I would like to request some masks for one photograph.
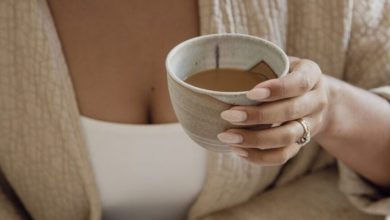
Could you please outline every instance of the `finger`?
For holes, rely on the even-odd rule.
[[[235,147],[246,148],[255,148],[265,150],[279,148],[295,144],[304,134],[304,130],[301,124],[296,121],[290,121],[280,126],[262,130],[255,130],[257,131],[242,129],[230,129],[218,135],[220,141]],[[308,119],[304,118],[309,124]]]
[[[240,156],[250,161],[251,162],[265,166],[274,166],[281,165],[287,162],[287,161],[298,153],[301,147],[300,145],[296,144],[285,147],[268,150],[251,149],[233,148],[232,147],[233,152],[241,152],[241,154],[237,154]]]
[[[289,58],[289,62],[290,64],[289,69],[290,73],[300,61],[301,59],[297,57],[291,56],[287,57]]]
[[[265,81],[259,84],[253,89],[247,93],[247,97],[250,99],[256,100],[264,102],[278,100],[287,98],[294,97],[301,95],[311,90],[317,84],[320,79],[321,71],[317,64],[312,61],[308,60],[300,60],[298,61],[294,61],[292,66],[293,68],[291,72],[285,76],[280,78],[273,79]]]
[[[313,90],[302,96],[297,97],[283,100],[275,102],[265,103],[261,105],[257,106],[236,106],[232,108],[221,113],[221,117],[225,120],[237,125],[246,125],[265,124],[284,123],[284,122],[298,119],[316,112],[322,109],[326,106],[328,101],[324,96],[320,95],[321,91]]]

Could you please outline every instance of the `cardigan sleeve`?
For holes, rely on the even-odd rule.
[[[344,73],[343,80],[356,86],[369,90],[374,88],[383,87],[378,90],[374,89],[373,91],[383,95],[388,88],[384,87],[390,85],[390,2],[385,0],[378,0],[374,1],[368,0],[358,0],[354,2],[353,7],[350,36],[348,47],[346,60],[344,66]]]
[[[388,215],[390,219],[390,191],[382,189],[376,186],[363,178],[342,162],[338,161],[339,169],[340,180],[339,185],[341,190],[354,205],[360,209],[368,213],[375,214]],[[373,89],[371,91],[384,98],[388,100],[390,105],[390,86],[386,86]],[[389,133],[390,136],[390,130]]]
[[[371,214],[385,215],[390,216],[390,193],[383,190],[366,180],[351,169],[347,166],[341,162],[338,162],[339,166],[340,183],[339,181],[341,191],[345,194],[351,203],[361,210]]]
[[[351,33],[344,76],[345,81],[357,86],[364,88],[386,99],[390,102],[390,2],[385,0],[378,0],[374,1],[368,0],[355,0],[353,6],[353,17],[351,25]],[[359,175],[346,165],[339,161],[340,179],[339,184],[340,188],[351,202],[359,209],[368,213],[382,215],[390,215],[390,195],[384,191],[369,182]]]
[[[362,212],[354,207],[337,188],[338,178],[337,169],[334,166],[318,171],[300,178],[287,184],[274,188],[263,193],[240,205],[213,213],[200,219],[203,220],[230,220],[241,219],[246,220],[271,219],[287,219],[291,220],[312,219],[324,220],[328,219],[351,220],[349,219],[360,220],[383,220],[383,216],[372,215]]]

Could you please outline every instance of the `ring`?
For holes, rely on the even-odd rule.
[[[311,137],[310,136],[310,130],[308,126],[306,121],[302,118],[297,120],[296,121],[301,124],[304,130],[304,134],[303,135],[296,143],[300,145],[305,145],[310,142]]]

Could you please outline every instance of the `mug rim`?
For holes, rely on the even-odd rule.
[[[221,37],[235,37],[240,38],[249,39],[261,42],[271,47],[277,51],[281,55],[282,59],[286,64],[284,69],[278,78],[285,76],[288,72],[289,68],[289,61],[288,57],[284,51],[280,47],[273,43],[267,40],[254,36],[245,34],[233,33],[224,33],[220,34],[211,34],[194,37],[184,41],[180,43],[170,50],[166,58],[165,63],[166,68],[169,75],[175,81],[186,88],[191,90],[202,94],[215,95],[244,95],[250,90],[244,91],[219,91],[206,89],[194,86],[178,78],[173,72],[167,62],[172,59],[172,57],[179,50],[186,45],[195,41],[212,38]]]

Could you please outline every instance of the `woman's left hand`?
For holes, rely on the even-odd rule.
[[[236,125],[281,124],[281,126],[274,127],[262,130],[236,129],[230,129],[218,135],[219,140],[230,145],[235,153],[242,157],[246,158],[250,161],[263,165],[279,165],[283,164],[299,152],[302,146],[296,142],[303,137],[305,131],[303,126],[295,120],[303,119],[308,127],[312,137],[316,136],[325,126],[328,109],[328,93],[326,76],[323,75],[319,67],[315,62],[308,60],[290,57],[290,73],[283,77],[266,81],[259,84],[253,89],[247,93],[247,98],[260,101],[263,103],[257,106],[235,106],[221,113],[221,117],[231,123]]]

